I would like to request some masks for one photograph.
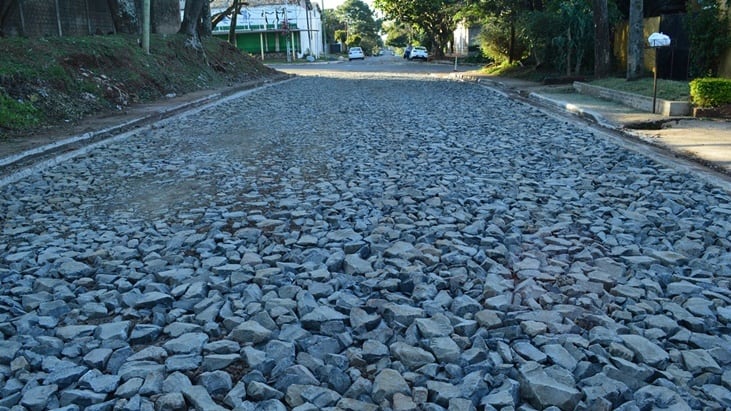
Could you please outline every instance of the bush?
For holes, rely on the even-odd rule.
[[[719,78],[699,78],[691,81],[690,86],[691,102],[697,107],[716,107],[728,104],[731,104],[731,79]]]

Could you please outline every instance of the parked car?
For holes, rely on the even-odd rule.
[[[350,47],[348,51],[348,55],[349,61],[356,59],[364,60],[364,53],[361,47]]]
[[[425,62],[428,58],[428,53],[426,48],[422,46],[414,46],[409,55],[409,59],[411,60],[418,59],[425,60]]]

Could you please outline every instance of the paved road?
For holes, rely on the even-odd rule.
[[[727,191],[684,169],[626,148],[607,135],[544,112],[479,85],[442,80],[447,66],[370,59],[327,66],[312,74],[253,91],[92,148],[83,154],[0,189],[0,409],[258,410],[495,409],[719,409],[731,406],[731,359],[728,325],[731,320],[731,204]]]

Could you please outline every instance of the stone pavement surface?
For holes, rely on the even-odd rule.
[[[604,127],[622,132],[629,136],[635,137],[647,143],[660,147],[685,158],[701,163],[727,175],[731,175],[731,121],[722,119],[701,119],[690,117],[671,117],[640,111],[618,103],[571,92],[564,92],[568,85],[558,86],[545,86],[538,83],[521,80],[483,76],[474,72],[460,73],[460,75],[485,82],[505,89],[514,90],[530,98],[553,107],[590,120]]]
[[[731,198],[729,192],[666,160],[628,149],[611,135],[508,98],[494,89],[424,76],[342,76],[299,78],[229,98],[218,104],[136,129],[119,138],[0,187],[0,410],[475,410],[716,410],[731,407]],[[315,98],[326,89],[331,99]]]

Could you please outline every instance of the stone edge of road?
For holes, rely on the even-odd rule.
[[[531,92],[523,89],[519,86],[510,85],[497,80],[461,73],[451,73],[450,78],[460,81],[465,81],[477,83],[502,93],[507,97],[520,100],[527,104],[561,115],[567,115],[584,120],[586,125],[596,131],[600,131],[620,137],[616,142],[621,144],[625,147],[644,154],[653,156],[667,165],[686,172],[691,172],[708,182],[721,188],[731,194],[731,173],[698,156],[691,155],[678,150],[668,145],[660,143],[649,138],[605,117],[601,112],[584,108],[579,105],[549,97],[537,92]]]
[[[73,157],[79,155],[82,149],[90,148],[102,143],[128,135],[150,125],[182,115],[191,114],[195,110],[218,104],[242,93],[269,86],[289,80],[296,76],[282,73],[276,76],[249,81],[239,85],[217,90],[198,98],[173,104],[164,104],[137,117],[111,126],[62,139],[58,141],[5,157],[0,159],[0,188],[16,181],[31,173]]]

